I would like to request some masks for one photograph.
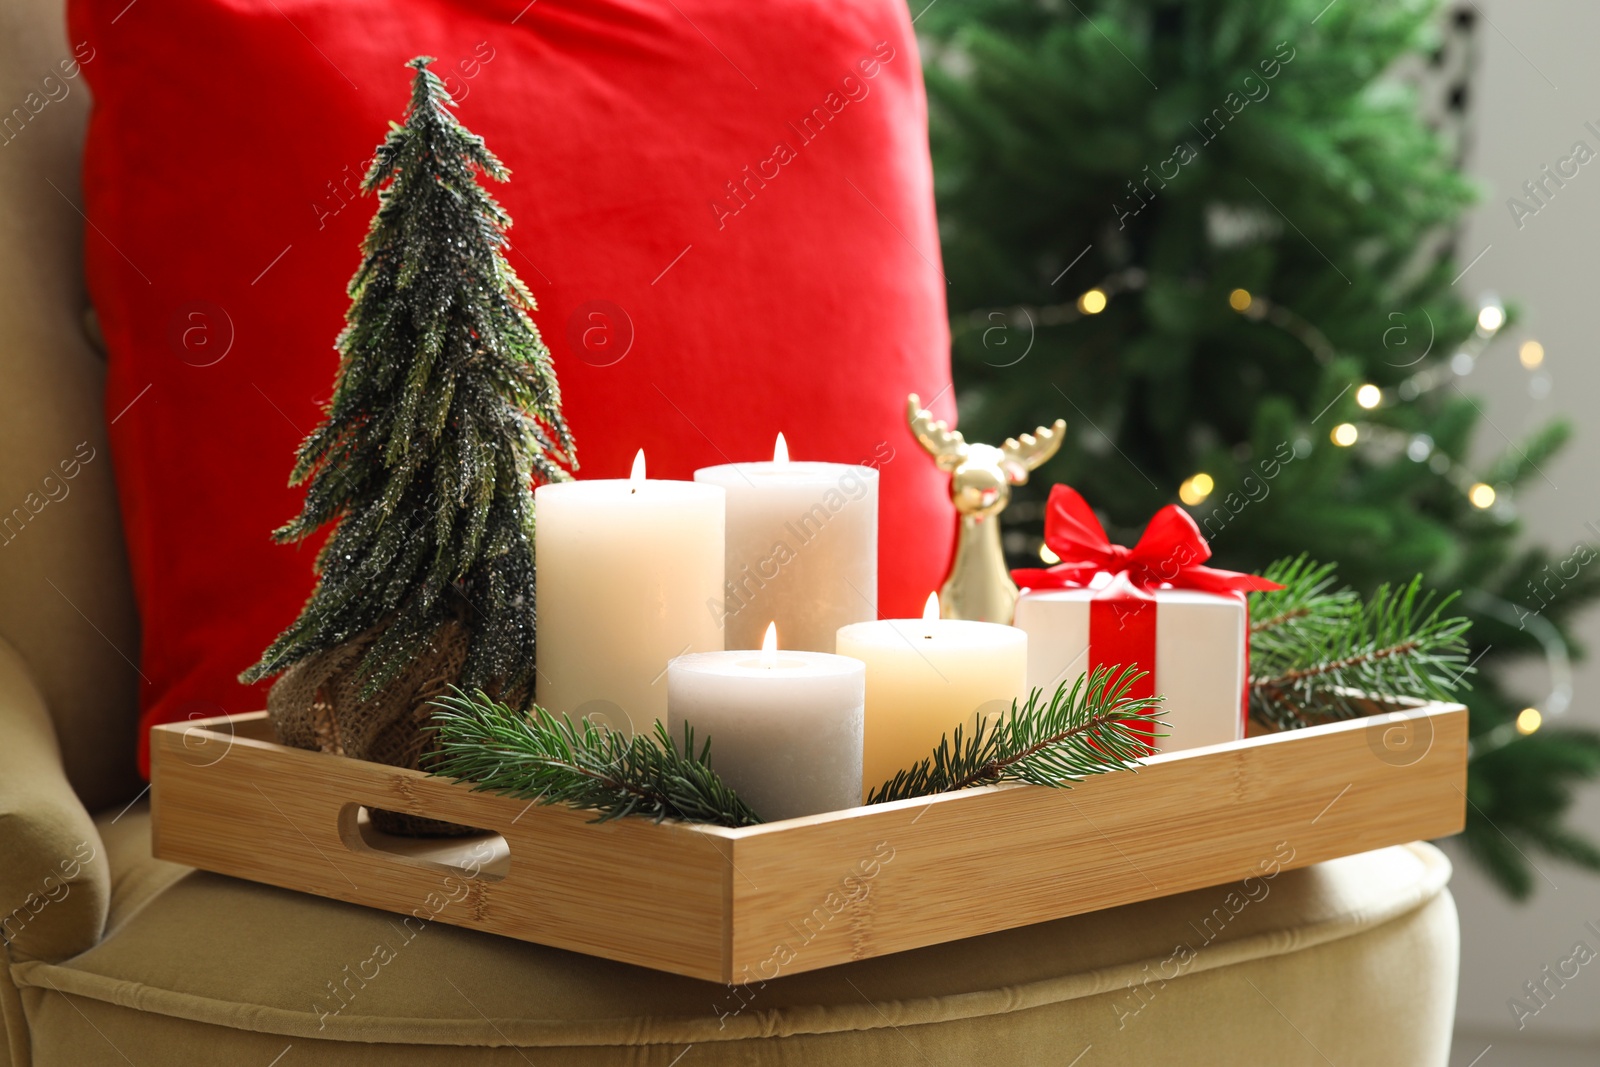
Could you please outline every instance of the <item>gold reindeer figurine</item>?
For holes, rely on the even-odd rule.
[[[1010,501],[1011,486],[1026,483],[1029,473],[1054,456],[1062,443],[1066,422],[1058,418],[1053,426],[1006,440],[1001,447],[967,443],[959,431],[954,431],[922,407],[917,393],[908,395],[907,418],[914,435],[939,468],[951,474],[950,494],[960,517],[958,541],[949,573],[940,589],[941,617],[1010,624],[1019,592],[1009,575],[1002,549],[998,516]]]

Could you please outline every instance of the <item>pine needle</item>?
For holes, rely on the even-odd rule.
[[[477,691],[469,695],[459,689],[433,703],[439,751],[427,759],[425,767],[430,773],[472,783],[474,791],[487,791],[548,805],[562,803],[598,813],[598,823],[633,814],[739,827],[762,821],[709,766],[710,739],[696,752],[693,731],[686,725],[680,748],[658,720],[652,733],[629,736],[585,719],[577,723],[537,707],[524,714]]]
[[[697,751],[691,727],[677,744],[659,721],[651,733],[629,737],[587,720],[577,722],[536,707],[524,714],[479,692],[454,691],[434,702],[438,750],[424,761],[427,771],[486,791],[548,805],[562,803],[598,813],[598,822],[635,814],[736,827],[763,821],[710,768],[710,738]],[[1149,712],[1160,700],[1127,698],[1127,691],[1144,673],[1119,667],[1101,668],[1069,685],[1064,682],[1047,703],[1039,689],[991,726],[981,720],[969,736],[959,726],[930,757],[876,789],[868,803],[923,796],[1007,780],[1060,788],[1091,775],[1131,768],[1147,751]]]
[[[1333,632],[1348,624],[1350,618],[1358,609],[1359,597],[1349,588],[1335,588],[1335,565],[1316,563],[1303,554],[1298,557],[1276,561],[1263,571],[1261,576],[1285,586],[1280,590],[1253,594],[1250,605],[1252,655],[1270,655],[1281,648],[1292,648],[1304,642],[1309,634]]]
[[[1251,595],[1252,625],[1249,691],[1250,714],[1267,726],[1288,729],[1357,716],[1369,710],[1367,698],[1375,696],[1451,700],[1471,671],[1466,635],[1471,623],[1464,617],[1445,613],[1457,595],[1438,597],[1422,590],[1420,575],[1398,589],[1383,584],[1365,604],[1350,589],[1333,589],[1333,567],[1301,558],[1276,562],[1263,573],[1286,586],[1285,590]]]
[[[1128,698],[1127,691],[1146,673],[1133,668],[1100,667],[1070,685],[1062,683],[1046,704],[1041,689],[1034,689],[1025,704],[1016,704],[992,726],[981,718],[969,734],[960,726],[943,738],[930,757],[896,775],[870,794],[868,804],[932,795],[1009,780],[1060,788],[1091,775],[1132,768],[1148,751],[1149,735],[1141,731],[1153,723],[1149,715],[1161,698]]]

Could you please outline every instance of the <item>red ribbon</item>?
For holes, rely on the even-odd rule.
[[[1127,693],[1135,699],[1155,696],[1156,602],[1152,590],[1159,588],[1188,589],[1243,598],[1246,592],[1282,589],[1281,585],[1258,576],[1203,566],[1212,553],[1194,519],[1178,505],[1167,505],[1157,512],[1133,548],[1112,544],[1091,508],[1077,491],[1059,483],[1051,489],[1046,512],[1045,542],[1062,561],[1047,569],[1018,569],[1011,572],[1013,580],[1023,589],[1088,588],[1097,575],[1110,574],[1111,582],[1095,592],[1090,604],[1089,668],[1120,665],[1136,666],[1148,672]],[[1245,697],[1241,695],[1241,714],[1245,713]],[[1245,653],[1248,662],[1248,623]],[[1153,726],[1143,732],[1153,736]]]

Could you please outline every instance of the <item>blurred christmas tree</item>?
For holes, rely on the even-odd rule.
[[[1312,0],[947,0],[925,8],[915,0],[925,50],[936,174],[963,427],[986,439],[1065,415],[1076,438],[1008,511],[1012,561],[1037,565],[1040,501],[1053,480],[1078,486],[1127,544],[1177,486],[1226,567],[1252,569],[1300,552],[1339,563],[1341,577],[1364,590],[1420,572],[1433,587],[1465,590],[1478,671],[1469,698],[1473,735],[1466,845],[1513,896],[1528,894],[1540,852],[1600,869],[1600,850],[1563,825],[1575,785],[1600,773],[1600,734],[1545,725],[1496,677],[1506,660],[1540,654],[1558,665],[1577,652],[1566,622],[1600,592],[1600,571],[1586,546],[1556,556],[1518,548],[1513,496],[1567,439],[1568,426],[1555,422],[1525,441],[1502,441],[1458,378],[1507,321],[1500,304],[1468,305],[1451,237],[1473,195],[1442,137],[1419,117],[1414,96],[1386,74],[1437,49],[1435,4],[1397,0],[1361,5]],[[1500,458],[1479,464],[1480,436],[1505,449]],[[1541,709],[1546,719],[1569,697],[1558,684]]]

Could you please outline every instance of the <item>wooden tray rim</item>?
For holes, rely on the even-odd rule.
[[[1302,738],[1328,736],[1350,731],[1370,729],[1375,720],[1384,719],[1390,723],[1428,719],[1468,710],[1462,703],[1427,701],[1409,698],[1383,697],[1377,699],[1391,710],[1289,731],[1278,731],[1181,751],[1144,757],[1129,773],[1138,774],[1139,769],[1224,751],[1244,751],[1269,745],[1292,743]],[[982,798],[1004,790],[1049,788],[1021,783],[1002,783],[879,804],[867,805],[736,828],[669,818],[649,821],[674,829],[691,831],[734,842],[800,828],[935,805],[981,803]],[[514,799],[420,770],[372,763],[321,751],[296,749],[278,742],[240,735],[233,728],[242,723],[258,723],[267,719],[268,711],[259,710],[155,725],[151,730],[188,736],[192,731],[220,741],[269,753],[285,751],[301,752],[335,761],[361,763],[407,781],[421,780],[502,799]],[[593,816],[591,811],[564,804],[545,805]],[[1073,785],[1077,789],[1103,776],[1095,775]]]

